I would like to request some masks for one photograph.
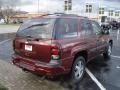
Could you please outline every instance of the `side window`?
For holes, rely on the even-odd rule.
[[[94,33],[98,35],[99,33],[100,35],[101,29],[100,25],[96,22],[92,21],[93,31]]]
[[[81,19],[80,21],[80,25],[82,32],[87,34],[91,34],[93,29],[90,21],[85,19]]]
[[[77,27],[78,23],[77,21],[79,21],[77,19],[67,18],[61,18],[63,19],[59,19],[56,23],[55,28],[56,34],[55,34],[57,39],[61,39],[68,38],[77,37],[78,33],[77,30],[78,32],[78,25]]]

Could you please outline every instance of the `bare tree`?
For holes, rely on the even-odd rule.
[[[2,1],[0,0],[0,20],[2,17]]]
[[[10,17],[16,15],[17,14],[15,10],[16,6],[19,2],[21,0],[3,0],[5,1],[1,0],[0,1],[0,15],[4,20],[6,24],[8,24],[10,20]]]
[[[21,0],[0,0],[0,18],[3,18],[5,22],[5,23],[9,23],[10,17],[11,17],[15,15],[21,13],[18,11],[16,11],[16,6],[23,5],[30,4],[33,2],[30,0],[22,2]]]
[[[8,6],[8,8],[4,10],[2,10],[2,15],[6,24],[8,24],[10,20],[10,16],[11,17],[17,14],[16,11],[15,12],[12,8],[11,10]]]

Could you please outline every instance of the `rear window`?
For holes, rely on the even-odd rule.
[[[52,37],[53,26],[55,19],[42,18],[40,19],[32,19],[25,22],[21,25],[17,33],[17,36],[28,37],[36,38],[45,39],[51,39]]]

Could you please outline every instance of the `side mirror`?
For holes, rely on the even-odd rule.
[[[110,30],[102,29],[101,30],[101,34],[108,35],[110,34]]]
[[[103,34],[108,35],[110,32],[110,28],[109,27],[104,25],[105,26],[101,26],[101,34]]]
[[[110,31],[109,30],[105,30],[104,33],[104,34],[109,35],[110,33]]]

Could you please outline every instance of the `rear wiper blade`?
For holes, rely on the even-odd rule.
[[[38,24],[32,25],[22,30],[25,30],[32,27],[37,26],[41,25],[39,26],[41,26],[49,24],[47,23],[42,23]]]
[[[29,35],[27,35],[24,37],[31,38],[33,37]]]

